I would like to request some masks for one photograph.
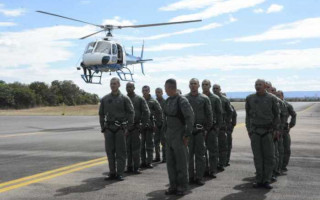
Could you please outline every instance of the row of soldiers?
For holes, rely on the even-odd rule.
[[[188,183],[203,185],[203,175],[215,178],[218,170],[223,171],[229,164],[231,144],[227,142],[236,123],[236,112],[226,97],[222,95],[220,86],[216,84],[213,87],[213,94],[210,90],[211,84],[209,80],[202,81],[202,93],[199,93],[200,84],[198,79],[192,78],[189,83],[190,92],[185,95],[179,94],[176,81],[172,79],[168,79],[165,84],[165,90],[168,97],[165,101],[162,97],[162,90],[158,88],[155,92],[158,100],[151,98],[149,86],[142,87],[143,98],[134,93],[134,83],[128,83],[126,87],[128,95],[124,95],[119,91],[120,83],[119,79],[114,78],[110,80],[111,93],[102,98],[99,111],[101,127],[105,137],[106,150],[109,162],[110,173],[108,179],[115,179],[122,180],[127,158],[127,172],[140,173],[139,167],[152,168],[152,162],[160,160],[160,142],[165,149],[162,162],[166,162],[169,179],[169,188],[166,192],[167,195],[183,195],[188,187]],[[275,180],[275,176],[286,170],[290,155],[290,138],[289,131],[295,124],[296,115],[291,105],[283,99],[283,92],[279,91],[272,87],[271,83],[258,79],[255,84],[256,93],[248,96],[246,100],[246,126],[250,137],[256,171],[256,181],[253,186],[271,189],[270,182]],[[153,140],[155,134],[156,159],[153,160],[153,151],[154,145]],[[292,122],[286,123],[290,114]]]
[[[267,189],[272,189],[271,182],[275,182],[278,175],[284,174],[284,172],[288,171],[287,166],[289,162],[291,151],[290,149],[291,141],[289,132],[291,128],[295,126],[296,122],[296,113],[291,104],[284,100],[284,93],[280,90],[277,91],[275,87],[272,87],[271,82],[267,82],[262,79],[258,79],[255,84],[256,93],[248,96],[246,99],[246,125],[249,136],[251,140],[251,145],[254,158],[254,163],[256,170],[256,181],[252,186],[256,188],[263,187]],[[291,117],[290,123],[287,122],[290,115]]]
[[[237,114],[230,102],[221,92],[221,88],[218,84],[214,85],[211,93],[211,82],[207,80],[202,80],[202,93],[199,92],[200,84],[199,80],[194,78],[189,81],[190,92],[182,97],[177,89],[175,80],[169,79],[165,85],[168,100],[163,99],[163,92],[161,88],[157,88],[155,92],[157,98],[153,99],[150,94],[150,87],[145,85],[142,89],[143,97],[135,94],[135,84],[130,82],[126,84],[127,96],[119,91],[120,83],[119,79],[114,78],[110,80],[111,93],[102,98],[99,111],[101,127],[105,137],[105,145],[109,163],[110,173],[106,179],[112,179],[123,180],[123,173],[127,162],[127,172],[140,173],[139,168],[152,168],[152,162],[160,162],[160,142],[162,146],[162,162],[167,162],[167,167],[169,178],[170,186],[166,194],[174,194],[183,195],[189,184],[204,185],[203,179],[204,175],[215,179],[218,170],[223,171],[225,166],[229,166],[232,143],[232,134],[236,121]],[[153,151],[155,147],[156,157],[153,161]]]

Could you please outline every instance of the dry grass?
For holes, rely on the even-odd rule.
[[[245,102],[231,102],[231,103],[234,107],[236,110],[241,110],[245,109]]]
[[[16,110],[12,109],[6,110],[0,110],[0,116],[53,116],[57,116],[61,115],[72,116],[93,116],[98,115],[98,111],[99,105],[83,105],[79,106],[68,106],[46,107],[42,107],[27,109]],[[237,111],[238,110],[244,109],[245,102],[231,102]]]
[[[0,115],[5,116],[13,115],[20,116],[33,116],[37,115],[42,116],[57,116],[61,115],[72,116],[93,116],[98,115],[98,111],[99,105],[82,105],[80,106],[67,106],[47,107],[41,107],[28,109],[14,110],[13,109],[7,110],[0,110]]]

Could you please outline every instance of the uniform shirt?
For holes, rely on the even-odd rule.
[[[146,101],[148,105],[148,107],[150,111],[150,115],[149,122],[148,121],[149,126],[154,126],[154,124],[153,120],[155,120],[157,126],[161,126],[163,122],[162,110],[160,105],[157,100],[153,99],[150,94],[149,97],[145,98]]]
[[[278,102],[275,96],[268,93],[266,93],[263,95],[252,94],[248,96],[247,95],[245,107],[246,111],[246,127],[248,132],[250,133],[256,128],[264,127],[266,128],[273,127],[275,131],[276,130],[278,129],[279,119],[279,113]]]
[[[235,107],[234,109],[234,105],[233,107],[230,103],[232,110],[231,125],[234,126],[237,124],[237,113]]]
[[[232,115],[232,110],[230,102],[227,98],[227,97],[224,96],[220,94],[221,95],[217,95],[220,97],[222,109],[222,124],[220,125],[224,126],[228,125],[230,123]]]
[[[164,130],[166,140],[180,139],[184,136],[189,136],[192,134],[194,122],[194,113],[192,108],[188,101],[184,96],[178,95],[177,96],[169,97],[165,100],[164,107],[164,117],[165,115],[164,121],[163,132]],[[179,107],[182,114],[183,119],[184,123],[178,117],[178,109]]]
[[[148,121],[150,117],[150,111],[147,104],[146,100],[142,97],[138,95],[134,94],[132,96],[128,96],[130,99],[134,107],[135,112],[134,123],[140,123],[140,122],[145,126]]]
[[[290,125],[290,126],[294,127],[292,126],[295,126],[296,122],[296,115],[297,115],[295,111],[294,110],[293,106],[291,104],[284,100],[284,104],[285,103],[287,107],[288,115],[286,117],[285,123],[286,122],[287,124],[289,116],[291,116]]]
[[[222,109],[220,97],[210,92],[208,96],[210,100],[212,108],[213,118],[213,122],[216,126],[218,129],[221,126],[222,122]]]
[[[132,125],[134,121],[134,110],[133,105],[130,99],[119,91],[117,95],[112,95],[114,94],[110,93],[103,97],[101,100],[99,111],[101,129],[102,127],[103,129],[105,121],[109,122],[113,122],[117,121],[122,122],[128,121],[128,125]]]
[[[195,124],[200,124],[204,125],[207,130],[210,130],[213,124],[213,117],[211,103],[209,98],[205,95],[199,93],[195,96],[194,96],[190,93],[186,95],[185,95],[193,109],[195,117],[194,116]]]

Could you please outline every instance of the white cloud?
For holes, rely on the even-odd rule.
[[[0,4],[0,13],[8,17],[17,17],[25,13],[26,11],[26,10],[21,8],[13,9],[8,9],[4,8],[4,5],[2,4]]]
[[[239,10],[255,6],[264,2],[266,0],[245,0],[247,1],[239,0],[229,0],[227,1],[219,1],[215,3],[211,6],[200,12],[192,14],[182,15],[176,17],[170,20],[171,21],[195,20],[196,19],[207,19],[224,14],[237,12]]]
[[[0,27],[6,27],[15,26],[18,24],[11,22],[0,22]]]
[[[120,18],[122,17],[116,16],[112,19],[107,19],[103,20],[103,23],[101,24],[106,25],[120,25],[124,26],[133,25],[136,23],[136,20],[128,20],[122,19]]]
[[[217,2],[225,1],[223,0],[200,0],[202,1],[196,0],[182,0],[175,3],[170,4],[166,6],[159,8],[159,10],[166,11],[173,11],[185,9],[192,10],[203,8],[207,6],[209,6]]]
[[[196,32],[200,31],[204,31],[209,30],[223,26],[221,25],[223,24],[216,23],[212,23],[210,24],[196,28],[185,29],[185,30],[169,33],[160,34],[146,37],[135,37],[122,35],[118,35],[119,38],[126,40],[141,40],[139,41],[146,40],[155,40],[169,37],[177,35],[181,35],[183,34]]]
[[[271,40],[292,39],[296,39],[315,38],[319,38],[320,36],[320,18],[309,18],[291,23],[278,25],[271,28],[265,32],[257,35],[248,36],[239,38],[229,39],[230,40],[238,42],[249,42],[262,41]]]
[[[229,17],[229,22],[232,23],[238,21],[238,19],[234,17],[232,17],[234,16],[230,14]]]
[[[269,13],[279,12],[283,10],[283,6],[278,4],[274,4],[270,5],[271,6],[267,9],[266,13],[270,14]]]
[[[186,48],[201,46],[206,45],[203,43],[165,43],[167,44],[163,44],[155,46],[145,48],[144,51],[149,52],[165,51],[180,50]]]
[[[197,71],[206,70],[212,70],[216,69],[221,70],[234,70],[245,69],[264,70],[287,69],[295,69],[320,68],[320,48],[314,48],[312,49],[303,49],[281,50],[276,50],[266,51],[261,53],[243,56],[239,55],[224,55],[210,56],[212,55],[204,56],[195,56],[173,57],[155,58],[153,62],[149,64],[149,72],[160,72],[177,71],[181,72],[195,69],[195,64],[202,67],[197,68]]]
[[[19,32],[0,32],[0,69],[3,68],[17,67],[23,65],[31,66],[44,65],[50,63],[59,61],[66,60],[71,57],[72,53],[66,49],[71,46],[72,46],[71,39],[77,39],[96,30],[91,26],[74,27],[72,26],[56,26],[50,27],[32,29]]]
[[[301,40],[292,40],[294,41],[290,41],[283,44],[289,45],[293,45],[297,44],[301,42]]]
[[[253,12],[259,14],[260,13],[264,13],[264,10],[261,8],[257,8],[253,10]]]

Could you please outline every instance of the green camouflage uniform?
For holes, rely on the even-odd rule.
[[[169,179],[170,189],[184,191],[187,189],[188,183],[188,155],[187,148],[183,142],[183,136],[190,137],[192,133],[194,121],[194,114],[191,106],[186,98],[182,96],[178,95],[176,96],[167,98],[164,105],[164,114],[165,118],[163,128],[164,133],[166,140],[166,151],[167,167],[168,175]]]
[[[162,110],[160,104],[154,99],[153,99],[150,94],[149,96],[146,100],[150,111],[150,117],[147,124],[147,127],[144,128],[141,135],[141,144],[142,142],[141,151],[141,162],[144,164],[151,164],[153,159],[154,139],[154,130],[157,128],[161,128],[163,121]]]
[[[128,129],[127,142],[127,163],[128,169],[132,169],[136,170],[139,168],[140,164],[140,148],[141,144],[140,137],[141,128],[146,126],[146,124],[148,121],[150,117],[150,112],[147,103],[144,98],[138,95],[134,94],[132,96],[128,96],[133,104],[135,112],[134,124],[135,125]]]
[[[265,95],[260,96],[256,94],[249,95],[246,99],[246,105],[245,103],[246,113],[246,127],[250,137],[251,141],[251,145],[254,158],[254,163],[256,170],[256,181],[259,183],[270,183],[273,170],[274,166],[274,156],[273,131],[278,129],[279,119],[279,111],[276,97],[268,93],[263,94]]]
[[[231,122],[232,112],[232,110],[230,102],[226,97],[220,94],[219,96],[221,101],[222,109],[222,123],[220,128],[218,137],[219,147],[219,166],[223,167],[224,166],[226,165],[228,149],[227,142],[227,128]]]
[[[210,92],[209,97],[211,103],[213,116],[213,124],[212,128],[208,132],[206,140],[206,145],[209,155],[210,156],[206,156],[206,170],[210,173],[216,174],[217,172],[218,161],[219,157],[218,138],[219,128],[222,122],[222,110],[220,97]]]
[[[134,109],[131,101],[128,97],[124,95],[119,91],[117,95],[114,95],[111,93],[107,95],[102,98],[99,110],[100,121],[101,129],[103,130],[105,139],[105,147],[109,165],[110,175],[117,175],[122,176],[125,168],[126,160],[126,148],[125,127],[121,123],[127,122],[128,126],[132,126],[134,121]]]
[[[274,172],[276,173],[280,173],[280,172],[282,165],[284,155],[283,140],[283,131],[285,124],[285,118],[287,110],[287,108],[284,102],[279,98],[277,98],[280,111],[279,113],[280,119],[279,129],[278,129],[280,133],[278,137],[274,138],[275,150],[275,165]]]
[[[160,142],[162,146],[162,157],[164,161],[166,160],[165,153],[165,140],[163,132],[162,133],[161,128],[157,128],[155,131],[154,141],[155,147],[155,151],[156,159],[160,159]],[[157,101],[159,102],[163,112],[163,108],[165,101],[163,98],[159,99],[157,97]]]
[[[292,127],[294,127],[296,123],[296,113],[294,110],[292,105],[286,101],[283,102],[286,104],[288,112],[285,121],[285,123],[283,137],[284,155],[283,159],[282,168],[286,168],[289,162],[290,157],[291,153],[291,147],[290,149],[291,144],[291,140],[289,132],[290,132],[290,130],[289,126]],[[288,123],[288,119],[290,115],[291,117],[291,119],[289,125]]]
[[[235,125],[236,127],[237,121],[237,113],[234,107],[231,104],[232,112],[231,122],[227,127],[227,144],[228,148],[226,164],[229,164],[230,160],[231,153],[232,147],[232,135]]]
[[[205,143],[205,131],[210,130],[213,124],[213,120],[212,109],[210,99],[206,95],[200,94],[194,96],[190,93],[185,96],[188,100],[194,112],[195,117],[194,118],[195,122],[193,131],[188,145],[189,151],[189,173],[190,179],[201,180],[204,174],[206,165],[205,160],[205,154],[206,150]],[[203,126],[202,130],[199,130],[195,127],[199,125]]]

